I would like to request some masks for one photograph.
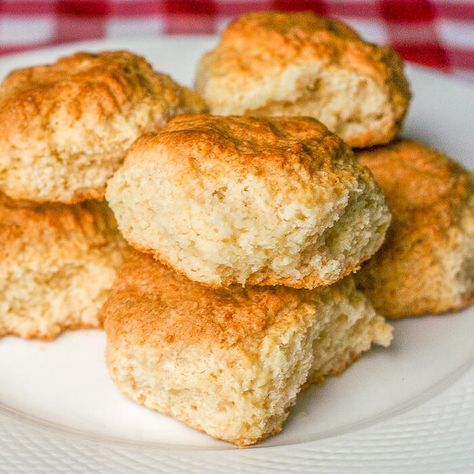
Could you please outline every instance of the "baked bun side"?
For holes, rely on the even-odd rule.
[[[205,112],[204,102],[194,92],[177,84],[167,75],[155,72],[145,59],[125,51],[96,53],[79,53],[59,59],[56,63],[17,70],[9,74],[0,86],[0,190],[15,199],[25,199],[37,202],[53,202],[74,203],[88,199],[102,199],[106,182],[121,163],[130,144],[142,134],[159,129],[170,119],[180,113]]]
[[[353,147],[365,147],[389,142],[399,133],[411,96],[401,59],[393,49],[365,42],[356,32],[342,22],[308,13],[257,12],[243,15],[226,28],[217,47],[203,56],[198,66],[195,81],[196,90],[206,99],[212,113],[224,115],[311,116],[321,121]]]
[[[254,285],[278,285],[312,288],[333,283],[356,269],[381,246],[390,217],[382,193],[369,172],[358,164],[349,148],[323,125],[311,118],[273,118],[221,117],[205,115],[182,116],[174,119],[159,133],[142,137],[131,148],[123,167],[118,170],[108,184],[107,198],[125,238],[137,249],[151,253],[158,259],[194,280],[210,286],[221,287],[235,283]]]
[[[92,201],[71,206],[61,205],[43,205],[13,201],[0,194],[0,293],[2,297],[0,303],[0,336],[14,335],[26,338],[53,339],[66,329],[92,328],[100,327],[99,311],[113,282],[116,270],[121,263],[127,247],[117,230],[113,216],[105,204]]]
[[[296,290],[284,287],[209,289],[182,277],[144,254],[134,253],[125,261],[103,310],[107,340],[107,363],[113,380],[125,396],[147,407],[169,415],[216,438],[242,446],[250,445],[280,431],[290,409],[303,386],[314,381],[322,382],[325,376],[340,373],[372,344],[389,345],[391,338],[391,328],[374,310],[363,294],[357,291],[351,277],[330,287],[314,290]]]
[[[456,310],[474,303],[474,175],[439,152],[425,145],[407,140],[401,140],[390,145],[363,152],[358,155],[360,162],[369,167],[384,191],[393,217],[386,241],[380,250],[356,275],[357,284],[370,298],[377,310],[386,317],[395,318]]]

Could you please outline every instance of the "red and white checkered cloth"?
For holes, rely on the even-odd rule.
[[[137,0],[0,0],[0,54],[36,47],[89,39],[166,34],[210,34],[220,32],[234,16],[250,11],[270,9],[287,10],[311,10],[318,14],[337,17],[350,24],[368,40],[393,45],[405,59],[453,73],[474,80],[474,1],[386,0],[365,1],[361,0],[161,0],[154,1]]]

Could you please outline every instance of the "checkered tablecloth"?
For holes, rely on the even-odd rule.
[[[405,59],[453,73],[474,80],[474,1],[386,0],[363,1],[359,0],[161,0],[154,1],[137,0],[0,0],[0,55],[30,48],[88,39],[167,34],[210,34],[220,32],[234,16],[248,11],[269,9],[290,10],[312,10],[318,14],[338,17],[352,25],[368,40],[393,45]]]

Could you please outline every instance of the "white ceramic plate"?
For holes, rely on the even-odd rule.
[[[100,331],[82,331],[67,333],[51,344],[13,338],[0,339],[0,471],[108,471],[121,472],[157,470],[166,472],[185,469],[189,472],[249,471],[311,472],[321,468],[324,472],[474,472],[474,308],[457,314],[395,322],[395,341],[388,350],[373,350],[337,379],[329,379],[323,387],[313,387],[302,395],[282,433],[254,448],[239,450],[186,427],[178,422],[127,401],[120,396],[109,379],[103,362],[104,336]],[[474,92],[469,86],[411,65],[407,70],[415,93],[404,134],[440,148],[472,169],[474,165]],[[0,77],[16,67],[53,61],[59,56],[79,50],[128,49],[146,56],[158,70],[168,72],[178,81],[191,84],[196,61],[216,40],[211,37],[165,37],[153,39],[131,39],[83,43],[16,55],[0,60]]]

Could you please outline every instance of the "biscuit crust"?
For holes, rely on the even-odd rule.
[[[0,305],[0,336],[8,335],[49,340],[54,338],[67,329],[94,328],[101,326],[101,322],[98,318],[98,312],[113,282],[115,272],[127,251],[127,246],[119,234],[112,214],[104,203],[92,201],[70,206],[59,204],[37,204],[25,201],[14,201],[0,193],[0,291],[2,298]]]
[[[357,284],[369,297],[379,312],[387,317],[396,318],[456,310],[474,303],[474,175],[441,153],[425,145],[409,140],[401,140],[390,145],[358,153],[359,161],[370,169],[385,193],[392,216],[392,224],[387,233],[386,241],[378,253],[364,265],[356,276]]]
[[[140,344],[144,342],[158,348],[174,345],[177,350],[195,344],[206,346],[213,344],[229,348],[259,334],[274,323],[275,319],[285,307],[295,307],[306,300],[311,302],[311,291],[293,289],[281,286],[267,288],[234,286],[227,289],[213,289],[188,280],[183,276],[157,262],[150,257],[134,251],[126,260],[114,285],[113,291],[102,310],[102,319],[107,322],[107,336],[110,344],[119,343],[126,340],[130,344]],[[289,328],[295,321],[288,320],[284,322]]]
[[[102,199],[106,182],[121,163],[129,145],[142,134],[159,129],[171,118],[180,113],[205,111],[204,101],[192,91],[175,83],[169,76],[154,71],[144,58],[125,51],[95,53],[79,53],[59,59],[55,64],[30,67],[14,71],[8,75],[0,86],[0,190],[15,199],[24,199],[37,202],[53,202],[74,203],[89,199]]]
[[[224,32],[217,47],[202,57],[195,80],[196,88],[208,102],[212,113],[227,115],[237,114],[260,115],[310,115],[320,120],[352,146],[361,147],[386,143],[398,134],[410,100],[409,85],[404,75],[402,61],[393,49],[365,42],[356,32],[340,21],[307,13],[258,12],[243,15],[228,26]],[[361,111],[368,107],[376,92],[383,98],[365,117]],[[323,84],[329,76],[329,82],[337,75],[341,81],[330,86],[325,95]],[[346,94],[356,81],[354,96],[344,98],[341,94]],[[330,116],[326,113],[332,106],[332,102],[342,102]],[[318,107],[312,111],[307,102],[317,98]],[[368,86],[372,86],[370,95],[364,99],[362,90]],[[355,100],[360,100],[360,104],[347,116],[348,111]],[[365,122],[356,126],[355,121]]]
[[[252,444],[280,431],[299,391],[312,382],[322,382],[327,375],[340,373],[372,344],[390,345],[391,329],[374,311],[367,299],[357,291],[351,278],[332,286],[315,290],[297,290],[286,287],[210,289],[189,280],[168,269],[148,256],[134,252],[126,261],[120,270],[112,291],[103,309],[107,339],[107,361],[112,378],[125,396],[148,407],[173,416],[194,428],[241,446]]]
[[[381,245],[390,217],[381,191],[366,168],[360,167],[347,145],[319,122],[310,118],[281,118],[221,117],[206,115],[183,115],[174,119],[158,133],[142,137],[131,148],[123,166],[108,183],[107,198],[124,236],[131,245],[141,251],[153,254],[157,259],[194,280],[213,287],[221,287],[236,283],[254,285],[282,284],[294,287],[312,288],[333,283],[358,268],[361,262],[369,258]]]

